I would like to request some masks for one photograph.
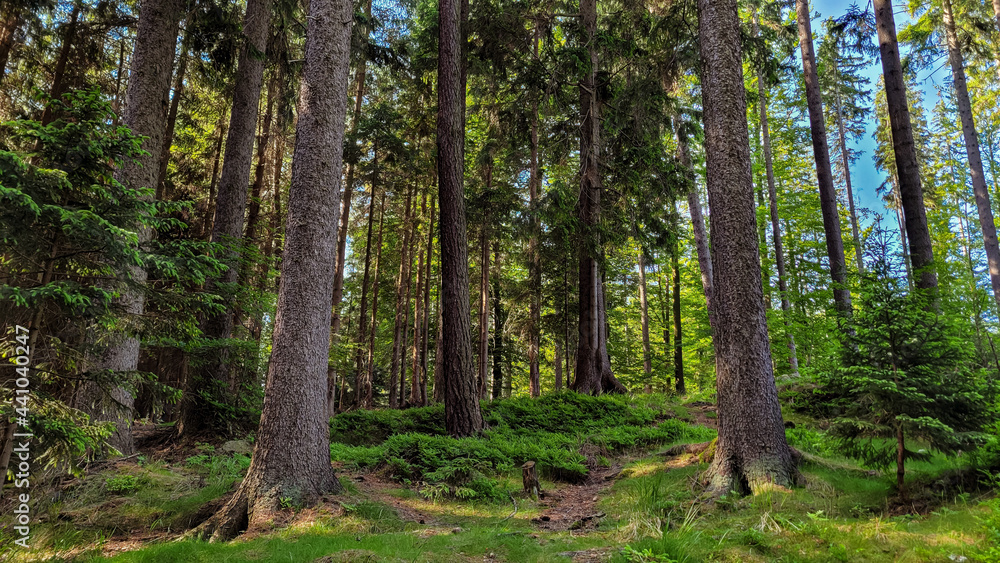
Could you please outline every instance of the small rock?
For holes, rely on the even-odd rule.
[[[229,453],[249,455],[253,453],[253,445],[247,441],[241,440],[234,440],[223,443],[222,450]]]
[[[464,530],[460,527],[456,527],[451,530],[451,533],[456,534],[458,534],[462,532]]]

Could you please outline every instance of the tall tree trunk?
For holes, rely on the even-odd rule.
[[[443,288],[439,287],[437,303],[437,331],[435,343],[434,379],[433,396],[434,402],[443,402],[445,394],[444,391],[444,376],[443,367],[444,363],[443,354],[443,311],[441,307],[441,301],[443,297]]]
[[[170,198],[166,193],[165,183],[180,101],[184,91],[184,82],[188,61],[188,55],[192,34],[191,28],[194,24],[191,20],[191,14],[189,13],[188,20],[181,44],[181,49],[177,63],[177,68],[174,74],[173,92],[168,113],[166,131],[160,158],[156,190],[156,199],[161,200]]]
[[[426,255],[425,287],[424,292],[423,338],[420,362],[421,380],[421,395],[420,404],[425,407],[428,403],[427,391],[429,375],[428,368],[429,344],[430,337],[431,295],[433,244],[435,229],[435,201],[430,199],[430,220],[428,232]]]
[[[0,55],[0,84],[3,81],[9,58],[15,44],[17,31],[19,30],[23,20],[23,8],[16,2],[7,5],[7,9],[0,16]]]
[[[79,3],[74,3],[69,22],[67,23],[65,33],[57,62],[53,72],[52,84],[49,94],[51,100],[59,100],[64,92],[65,73],[69,58],[76,39],[80,9]],[[43,126],[51,123],[55,118],[54,109],[52,103],[46,103],[40,121]],[[42,146],[39,138],[36,151]],[[172,64],[173,58],[172,52],[169,58]],[[137,63],[133,55],[133,66]],[[176,44],[176,34],[174,40]]]
[[[497,271],[492,281],[493,288],[492,297],[494,313],[493,318],[494,323],[493,332],[492,365],[492,399],[496,400],[502,396],[504,385],[504,381],[502,365],[503,361],[503,334],[505,321],[500,291],[500,268],[499,259],[500,255],[499,242],[495,240],[493,252]],[[508,372],[508,378],[512,375]]]
[[[427,282],[424,272],[425,253],[419,238],[420,224],[420,219],[427,214],[428,191],[425,187],[422,199],[421,212],[414,227],[413,242],[414,247],[419,249],[418,254],[414,295],[414,315],[411,360],[411,385],[409,402],[411,406],[422,406],[420,387],[421,378],[420,361],[421,340],[423,336],[424,318],[426,311],[424,304],[424,286]]]
[[[350,212],[352,203],[356,168],[355,164],[349,162],[345,180],[339,229],[337,263],[334,280],[333,301],[333,314],[331,326],[331,331],[334,338],[339,334],[341,322],[340,305],[343,299],[344,275],[347,239],[349,235]],[[355,77],[356,93],[351,128],[348,138],[353,138],[356,133],[361,113],[365,89],[367,59],[363,49],[359,56]],[[368,0],[365,4],[365,10],[366,18],[370,21],[372,14],[372,1]],[[366,30],[366,42],[368,31]]]
[[[580,227],[578,248],[579,258],[579,339],[576,356],[576,371],[572,387],[577,392],[596,395],[604,392],[617,391],[620,384],[605,387],[604,382],[614,379],[606,349],[605,316],[602,306],[604,298],[600,261],[601,253],[601,238],[598,230],[600,221],[602,182],[599,160],[600,142],[601,102],[598,95],[597,74],[599,63],[596,39],[597,17],[597,0],[580,0],[580,12],[590,65],[580,84],[579,91],[581,123],[580,148],[581,173],[578,212]]]
[[[202,220],[201,233],[201,238],[206,238],[210,239],[214,226],[214,220],[216,205],[216,190],[219,172],[222,159],[223,143],[227,135],[227,128],[226,119],[228,111],[228,106],[226,106],[220,115],[219,122],[216,128],[218,134],[215,147],[213,154],[213,166],[206,206]]]
[[[132,63],[132,76],[128,86],[124,122],[135,135],[146,137],[141,146],[147,153],[136,160],[126,162],[115,172],[115,179],[127,187],[135,189],[155,186],[157,165],[165,132],[171,71],[183,6],[181,0],[146,0],[140,12]],[[81,382],[77,390],[76,407],[89,414],[93,422],[112,421],[117,426],[108,442],[125,456],[134,453],[134,442],[131,431],[134,397],[131,388],[119,385],[106,393],[96,381]],[[131,372],[137,369],[140,345],[138,337],[133,334],[113,334],[93,365],[94,371],[105,370]],[[126,289],[116,301],[121,310],[132,317],[142,315],[144,308],[144,294],[136,289]],[[144,267],[130,266],[126,274],[137,284],[144,284],[147,276]],[[154,233],[143,227],[139,233],[139,244],[150,240]]]
[[[346,107],[352,4],[345,0],[311,0],[301,89],[289,204],[288,230],[283,259],[284,272],[279,289],[272,350],[267,377],[261,422],[247,475],[228,503],[197,530],[199,534],[217,540],[228,540],[246,526],[255,527],[272,519],[286,498],[298,503],[313,503],[324,494],[343,490],[330,464],[330,445],[326,400],[326,372],[333,275],[336,252],[336,213],[339,207],[339,187]]]
[[[813,46],[808,0],[796,0],[798,31],[802,57],[804,77],[814,157],[821,204],[834,301],[839,314],[844,318],[850,317],[852,312],[850,291],[846,284],[846,262],[841,233],[836,191],[834,185],[818,75]]]
[[[486,398],[488,365],[489,361],[488,354],[489,320],[489,293],[490,267],[489,238],[487,234],[487,225],[489,221],[488,215],[480,231],[480,298],[478,316],[479,328],[478,341],[478,358],[477,371],[479,394],[480,398]]]
[[[375,343],[378,330],[378,303],[380,294],[379,288],[384,229],[385,201],[386,195],[383,191],[376,247],[375,264],[372,281],[372,302],[369,333],[367,337],[367,351],[366,374],[362,382],[359,386],[359,399],[358,403],[360,407],[370,409],[374,407],[375,348]]]
[[[557,336],[554,343],[555,350],[554,355],[554,388],[557,392],[562,390],[563,386],[562,352],[563,349],[562,340]]]
[[[703,290],[705,296],[710,328],[714,326],[713,285],[713,275],[712,262],[709,245],[709,239],[699,195],[694,180],[695,175],[690,155],[686,131],[683,123],[675,117],[674,124],[678,145],[678,156],[691,184],[687,197],[689,212],[691,216],[693,231]]]
[[[907,99],[905,80],[901,65],[891,0],[873,0],[873,4],[879,44],[896,167],[910,256],[918,288],[936,293],[938,283],[933,261],[933,250],[925,211],[921,181]]]
[[[651,385],[652,371],[649,334],[649,323],[645,257],[644,252],[640,248],[638,261],[639,271],[639,292],[641,316],[641,323],[643,347],[643,368],[645,377],[647,393],[651,391]]]
[[[798,361],[794,336],[791,330],[791,310],[788,289],[783,246],[779,220],[777,197],[773,164],[773,158],[770,139],[768,111],[768,101],[763,72],[758,68],[757,72],[759,108],[766,176],[768,185],[769,209],[776,266],[778,273],[778,278],[783,320],[785,326],[788,343],[790,368],[793,376],[798,376]]]
[[[836,75],[835,92],[836,116],[838,127],[840,150],[848,201],[856,263],[859,272],[864,272],[863,248],[861,242],[852,184],[850,168],[850,156],[846,141],[846,130],[844,122],[843,111],[840,93],[840,80],[839,69],[834,61],[834,71]]]
[[[270,26],[271,0],[248,0],[243,21],[243,43],[240,50],[235,82],[230,121],[218,189],[211,241],[225,248],[222,260],[227,268],[219,282],[230,287],[238,282],[239,260],[244,230],[244,218],[247,207],[247,189],[253,157],[253,149],[263,78],[265,50]],[[227,348],[219,349],[192,378],[191,386],[185,390],[177,429],[181,436],[200,431],[208,425],[210,407],[201,397],[201,393],[212,388],[219,389],[227,385],[231,391],[235,390],[237,381],[231,379]],[[207,314],[202,324],[202,330],[206,339],[223,340],[232,337],[234,308],[233,297],[227,294],[223,300],[225,307],[221,312]],[[208,280],[206,291],[218,291],[216,280]]]
[[[964,64],[955,23],[951,0],[942,0],[944,22],[957,104],[962,125],[962,129],[980,224],[982,230],[991,283],[995,300],[1000,311],[1000,251],[990,197],[985,178],[984,171],[971,103],[965,76]]]
[[[403,382],[400,378],[400,368],[404,361],[403,335],[405,330],[404,316],[408,314],[409,308],[408,294],[411,277],[410,270],[412,260],[411,253],[411,205],[413,188],[411,185],[407,190],[406,194],[403,223],[401,227],[403,235],[400,259],[400,265],[396,283],[396,301],[394,322],[389,391],[389,408],[397,408],[403,399],[402,392]]]
[[[437,131],[442,287],[442,368],[441,377],[444,386],[445,424],[449,434],[457,437],[477,434],[484,428],[472,355],[468,275],[467,232],[463,182],[464,178],[465,80],[465,22],[467,14],[467,2],[463,0],[439,0],[438,112]]]
[[[723,494],[746,488],[757,492],[770,485],[791,486],[796,469],[787,443],[772,368],[759,259],[748,130],[746,124],[746,105],[736,0],[699,0],[698,5],[706,157],[709,200],[714,216],[726,219],[713,222],[711,234],[716,297],[716,359],[719,436],[713,461],[708,473],[711,490]]]
[[[362,388],[365,377],[364,351],[368,335],[368,304],[370,281],[370,271],[372,252],[373,223],[375,216],[375,209],[376,193],[373,185],[370,194],[365,252],[364,269],[362,284],[358,333],[356,344],[355,377],[355,403],[361,406]],[[379,221],[381,232],[381,217]]]
[[[529,241],[529,263],[530,304],[528,332],[529,392],[532,397],[538,397],[540,393],[540,380],[539,361],[541,318],[541,256],[539,248],[540,224],[538,205],[541,177],[538,134],[539,122],[539,100],[532,99],[531,143],[529,171],[529,218],[531,230]],[[536,21],[534,27],[533,52],[533,60],[538,61],[541,30],[541,21]]]
[[[263,119],[260,125],[260,134],[257,139],[256,163],[253,176],[254,180],[252,184],[244,235],[245,240],[250,243],[257,242],[257,226],[259,221],[261,205],[261,199],[264,188],[267,162],[267,150],[270,143],[271,128],[273,120],[275,99],[278,94],[278,87],[281,76],[276,71],[271,78],[268,87],[266,107]]]
[[[673,281],[672,302],[674,371],[675,387],[677,392],[682,394],[686,392],[683,362],[683,342],[681,316],[681,298],[680,294],[681,286],[679,263],[679,246],[675,238],[671,256],[672,273]]]

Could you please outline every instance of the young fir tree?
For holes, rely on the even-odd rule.
[[[974,364],[972,349],[967,345],[968,337],[952,317],[927,306],[933,295],[909,289],[902,266],[891,256],[890,235],[878,228],[870,239],[866,272],[861,276],[857,295],[853,346],[845,346],[844,366],[834,372],[829,383],[832,389],[838,390],[844,410],[829,431],[841,439],[846,454],[872,467],[883,468],[896,464],[896,485],[903,488],[906,460],[929,458],[923,447],[942,452],[951,452],[968,446],[987,417],[981,382],[983,378]],[[914,440],[920,447],[912,448]]]

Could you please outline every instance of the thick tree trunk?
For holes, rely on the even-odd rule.
[[[839,72],[835,62],[834,71],[837,75],[835,87],[836,116],[839,136],[839,146],[849,207],[849,210],[856,263],[859,272],[864,272],[863,248],[861,242],[859,228],[853,192],[853,188],[850,169],[850,156],[846,141],[846,133],[839,87]]]
[[[7,10],[2,14],[0,22],[0,84],[4,80],[7,65],[16,40],[17,31],[19,30],[23,20],[22,11],[24,9],[15,2],[7,6]]]
[[[911,260],[917,287],[935,293],[938,285],[934,265],[932,244],[925,211],[921,181],[907,99],[905,80],[901,64],[891,0],[873,0],[889,117],[903,213]]]
[[[643,367],[647,388],[649,387],[652,375],[652,371],[649,332],[649,321],[646,276],[646,272],[645,257],[643,252],[640,248],[638,264],[639,268],[639,292],[641,316],[641,322],[643,349]]]
[[[759,68],[757,72],[758,84],[758,93],[762,134],[762,139],[769,198],[769,209],[776,266],[778,273],[778,278],[783,320],[785,326],[789,352],[789,362],[792,375],[798,376],[798,361],[794,336],[791,330],[791,309],[788,290],[783,246],[779,220],[778,207],[769,126],[767,92],[765,86],[763,73]]]
[[[539,103],[537,99],[532,100],[532,116],[530,140],[531,144],[529,170],[529,218],[531,230],[529,241],[529,264],[530,304],[528,334],[529,391],[531,397],[538,397],[540,393],[540,378],[539,363],[541,316],[541,256],[539,246],[539,239],[541,227],[538,206],[541,178],[538,132],[539,124]],[[541,29],[540,21],[536,21],[534,27],[533,60],[538,61]]]
[[[130,188],[155,188],[158,161],[165,133],[171,72],[183,6],[179,0],[146,0],[140,12],[133,57],[132,76],[128,86],[124,123],[137,135],[146,137],[141,147],[148,153],[134,161],[125,162],[115,174],[115,179]],[[81,382],[77,390],[76,407],[90,415],[92,421],[113,421],[117,429],[108,442],[125,456],[134,453],[134,443],[131,430],[134,398],[131,388],[116,387],[106,393],[96,381]],[[137,369],[140,344],[137,336],[132,334],[113,334],[93,365],[93,370],[133,371]],[[117,305],[128,315],[137,316],[143,314],[145,297],[141,291],[127,289],[117,300]],[[145,284],[146,272],[144,268],[132,266],[127,273],[135,283]],[[147,229],[139,229],[139,244],[151,239],[154,234]]]
[[[396,282],[396,300],[393,335],[389,390],[389,408],[397,408],[404,398],[402,392],[405,376],[400,380],[400,368],[404,361],[404,341],[405,322],[404,318],[408,313],[409,309],[410,271],[412,260],[411,251],[411,206],[413,187],[411,186],[406,193],[403,223],[401,227],[403,235],[401,249],[399,270]]]
[[[345,0],[310,0],[304,67],[300,94],[295,152],[293,159],[287,239],[283,259],[284,272],[279,289],[272,350],[266,382],[263,410],[251,463],[245,478],[229,502],[196,531],[215,540],[228,540],[246,526],[255,527],[270,520],[283,502],[313,503],[322,495],[342,490],[330,463],[329,434],[326,400],[326,372],[334,263],[336,255],[336,213],[339,207],[339,187],[346,107],[352,4]]]
[[[464,172],[465,72],[464,31],[468,4],[458,0],[439,0],[438,112],[437,133],[440,222],[442,289],[441,307],[442,323],[441,377],[444,388],[445,422],[448,433],[454,437],[478,434],[484,427],[478,396],[476,377],[472,353],[468,274],[467,233],[463,181]]]
[[[165,181],[169,162],[179,106],[184,90],[184,82],[188,61],[188,54],[192,35],[190,27],[194,25],[189,14],[187,28],[184,33],[176,70],[174,74],[173,92],[168,113],[166,131],[159,161],[159,166],[156,190],[156,199],[161,200],[170,198],[166,192]]]
[[[957,104],[962,125],[962,129],[980,224],[982,230],[991,283],[995,300],[1000,311],[1000,251],[990,197],[985,178],[978,137],[965,75],[963,58],[955,23],[951,0],[942,0],[944,22]]]
[[[211,241],[226,248],[221,258],[227,268],[219,282],[230,287],[238,281],[240,249],[244,232],[244,221],[247,208],[247,192],[253,156],[253,148],[263,79],[264,61],[271,14],[270,0],[248,0],[243,22],[243,44],[240,50],[236,75],[231,114],[216,202],[216,208]],[[177,427],[179,435],[184,436],[205,429],[209,421],[209,405],[200,398],[202,391],[227,385],[233,391],[237,383],[231,380],[227,349],[219,347],[191,379],[191,386],[185,391]],[[207,314],[201,325],[205,339],[224,340],[232,337],[234,306],[232,297],[226,296],[224,300],[225,308],[222,312]],[[217,282],[209,279],[205,291],[213,292],[218,290]]]
[[[834,300],[836,308],[843,318],[851,317],[852,312],[850,291],[846,284],[846,262],[841,233],[836,191],[834,185],[817,68],[813,46],[808,0],[796,0],[798,28],[814,158],[816,165],[817,176]]]
[[[711,235],[715,281],[717,326],[715,334],[719,436],[714,460],[708,472],[711,490],[720,494],[742,489],[757,492],[774,485],[791,486],[796,471],[791,451],[787,444],[771,363],[759,259],[748,130],[746,124],[746,107],[739,33],[739,18],[735,0],[699,0],[698,6],[707,171],[709,199],[714,218]]]

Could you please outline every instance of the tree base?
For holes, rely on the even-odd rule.
[[[716,458],[718,439],[712,441],[692,444],[683,444],[672,447],[662,454],[666,456],[697,455],[700,463],[709,463],[710,467],[701,475],[700,480],[711,497],[718,497],[735,492],[742,495],[763,493],[776,490],[787,491],[792,487],[803,483],[804,478],[798,469],[803,459],[803,454],[794,448],[788,448],[791,452],[791,467],[785,467],[776,460],[761,458],[746,466],[742,466],[733,462],[732,457],[724,461]]]

